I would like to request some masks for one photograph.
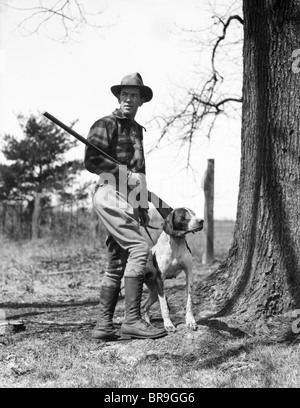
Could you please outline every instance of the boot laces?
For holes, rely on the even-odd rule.
[[[148,322],[141,317],[140,318],[140,322],[144,324],[142,325],[144,325],[146,329],[150,329],[154,327]]]

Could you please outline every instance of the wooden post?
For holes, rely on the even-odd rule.
[[[210,263],[214,261],[214,159],[208,159],[207,169],[204,176],[203,185],[204,193],[205,197],[204,212],[204,226],[205,246],[203,255],[202,259],[202,263],[205,264]]]

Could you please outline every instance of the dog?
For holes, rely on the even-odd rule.
[[[177,331],[170,318],[168,305],[164,289],[164,280],[177,277],[180,272],[184,271],[186,275],[187,291],[186,316],[186,325],[189,329],[196,330],[197,326],[193,313],[192,306],[192,298],[193,276],[192,268],[193,264],[191,252],[186,241],[186,234],[203,230],[204,221],[196,216],[194,212],[187,208],[176,208],[168,215],[163,224],[163,230],[156,244],[150,249],[150,256],[147,264],[145,276],[145,283],[149,290],[149,294],[148,298],[143,306],[144,310],[144,319],[150,323],[150,317],[149,313],[152,305],[159,300],[164,326],[167,332]]]

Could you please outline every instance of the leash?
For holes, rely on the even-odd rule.
[[[146,226],[148,227],[144,226],[143,227],[145,230],[147,234],[153,245],[155,245],[155,244],[148,230],[148,228],[156,230],[158,230],[161,228],[154,227],[150,225]]]
[[[154,227],[150,225],[148,225],[148,228],[156,230],[160,230],[162,228],[156,227]]]
[[[147,227],[145,225],[144,228],[153,245],[155,245],[155,244],[149,232]]]
[[[144,227],[145,230],[148,236],[153,244],[154,246],[155,244],[148,230],[148,228],[155,230],[160,230],[160,228],[159,227],[155,227],[150,225],[147,226],[149,227]]]
[[[144,227],[145,230],[148,236],[153,244],[154,246],[155,244],[148,230],[148,228],[156,230],[160,230],[160,228],[158,227],[154,227],[150,225],[147,226],[149,227]],[[186,239],[185,238],[185,243],[188,250],[192,255],[192,252],[188,244]],[[194,234],[194,233],[192,230],[191,232]]]

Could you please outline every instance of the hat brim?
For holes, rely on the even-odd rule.
[[[144,102],[148,102],[152,99],[153,95],[151,88],[144,85],[116,85],[111,87],[111,91],[115,97],[118,97],[122,88],[127,87],[137,88],[141,90],[142,94],[143,99],[144,97]]]

